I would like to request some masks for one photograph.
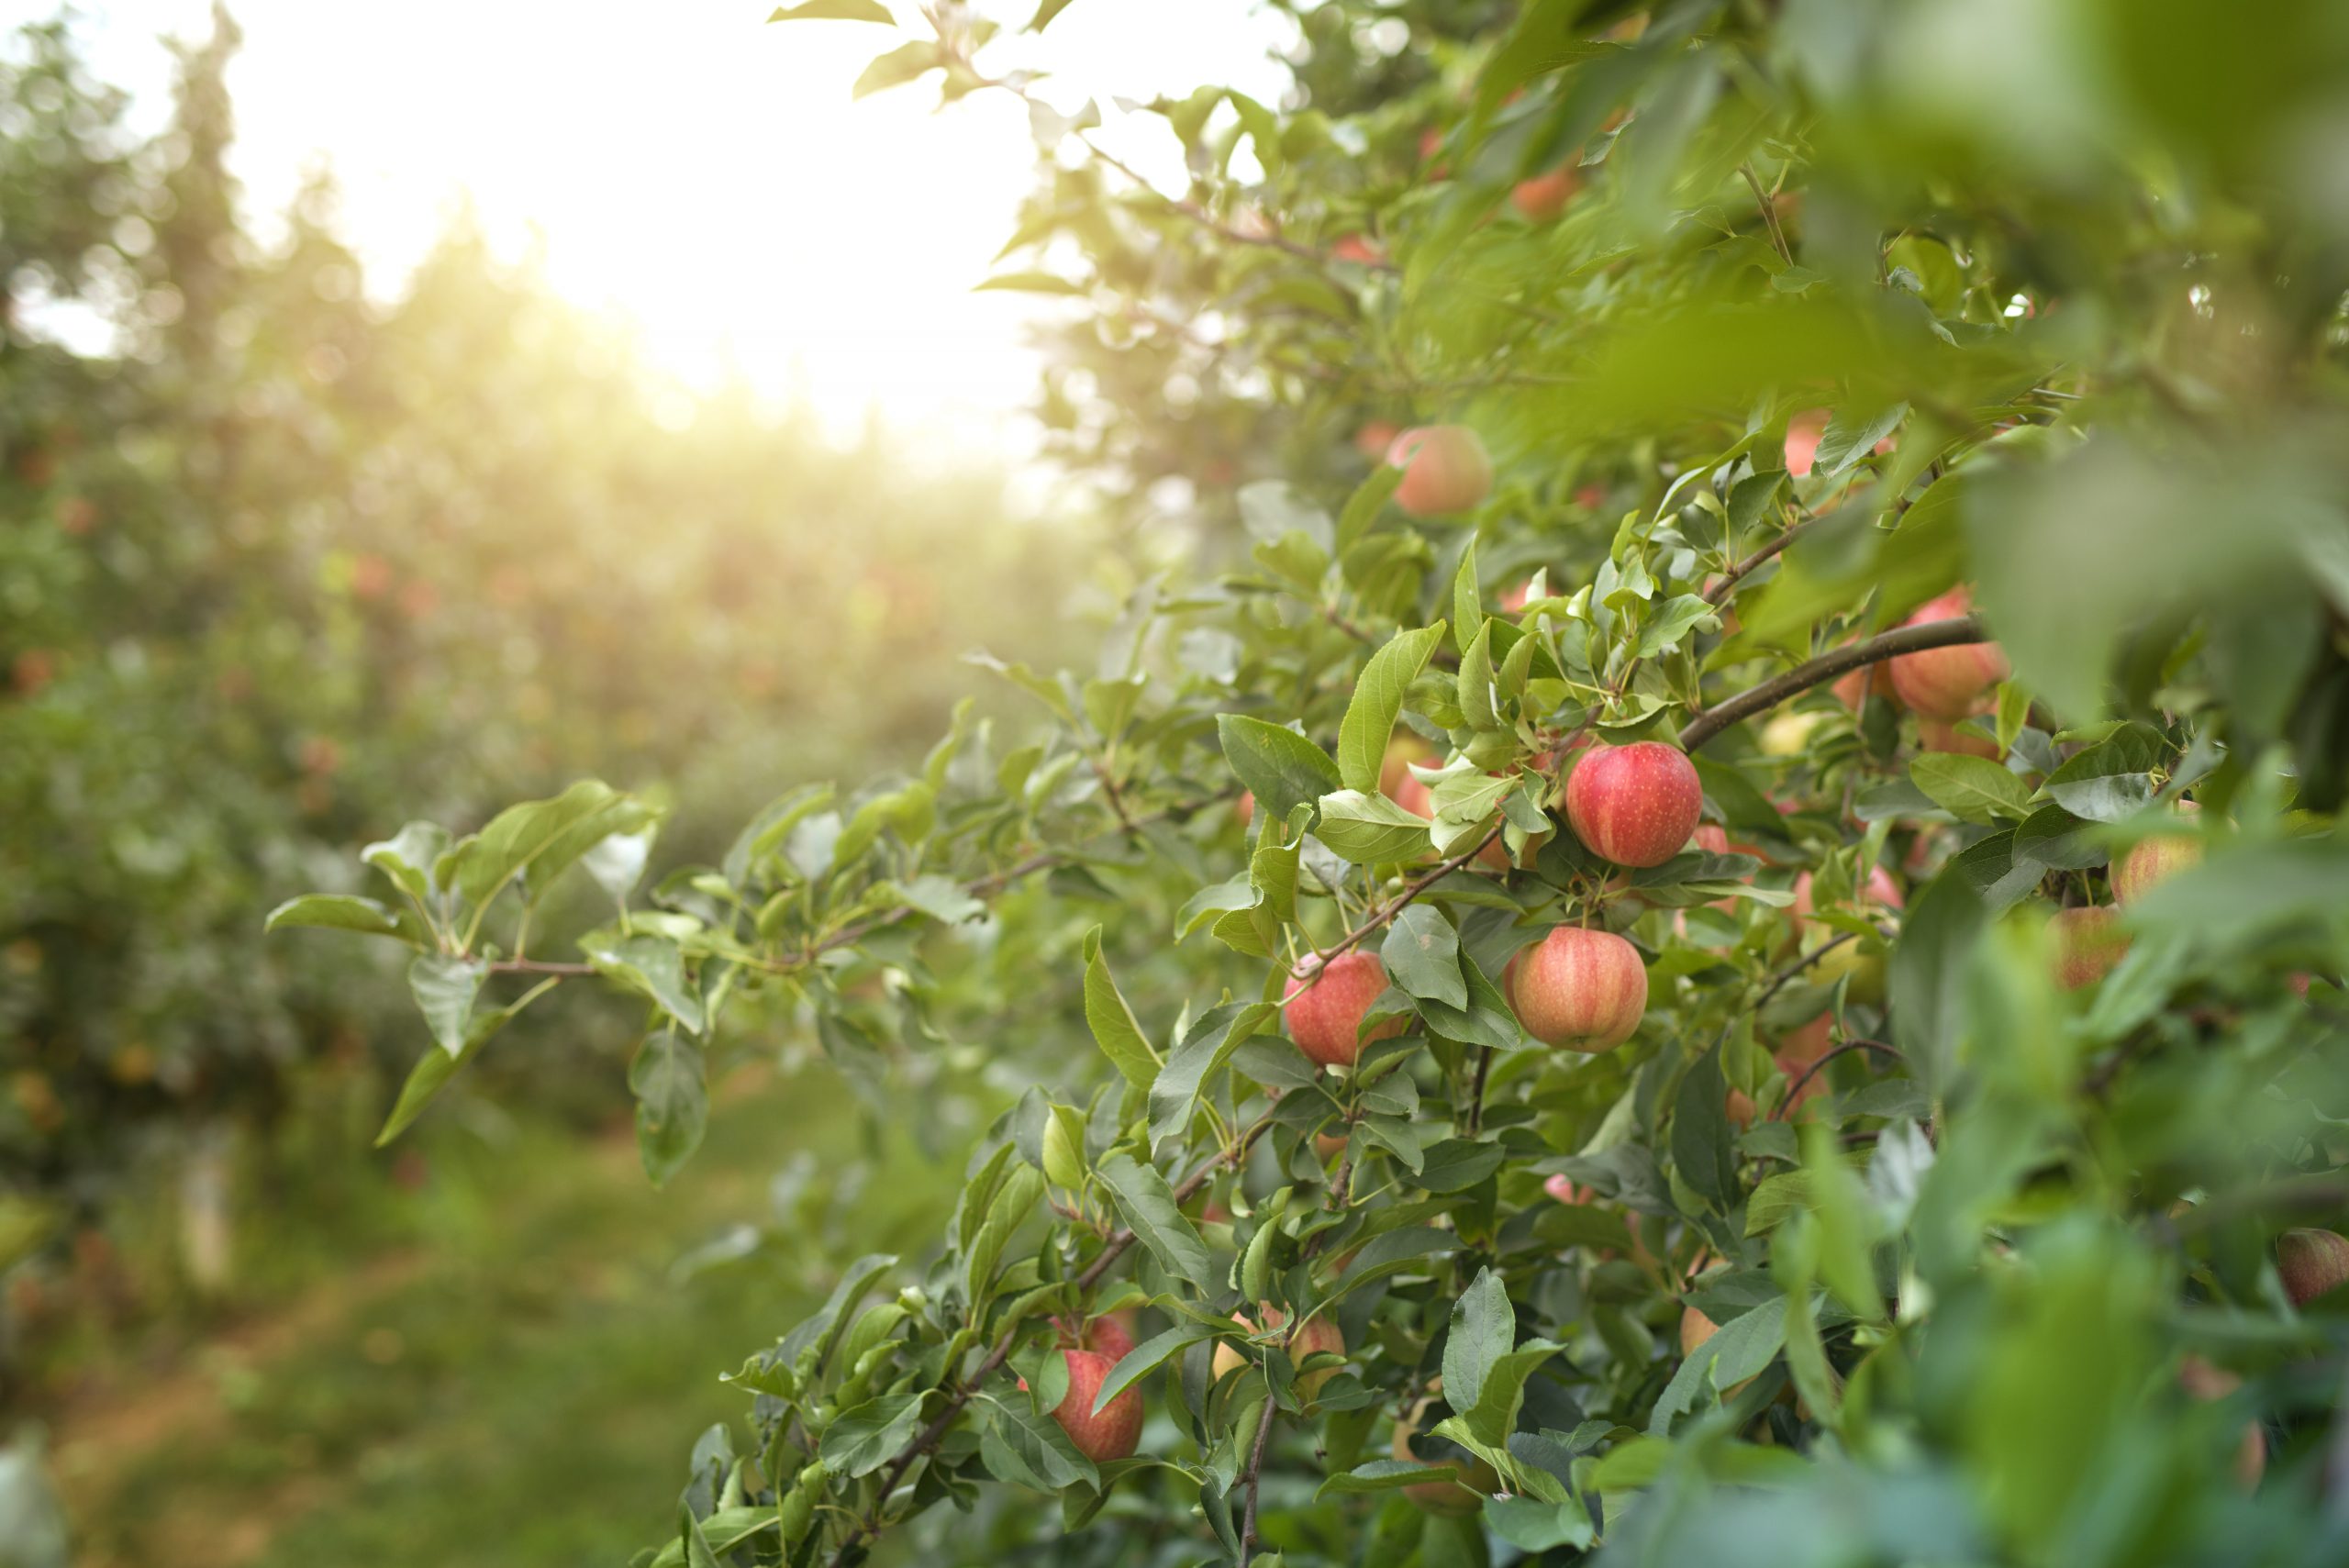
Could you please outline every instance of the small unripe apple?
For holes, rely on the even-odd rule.
[[[1491,493],[1494,477],[1491,461],[1475,431],[1463,426],[1442,425],[1406,429],[1397,436],[1386,455],[1387,463],[1405,471],[1394,497],[1405,512],[1417,517],[1469,510],[1482,503]]]
[[[1956,723],[1921,715],[1918,720],[1920,748],[1924,751],[1977,756],[1993,762],[2002,760],[2003,753],[1994,739],[1961,731]]]
[[[2287,1293],[2296,1307],[2304,1307],[2349,1281],[2349,1239],[2328,1229],[2295,1229],[2283,1232],[2277,1243],[2278,1271]]]
[[[1346,1352],[1341,1331],[1328,1316],[1316,1316],[1304,1322],[1286,1351],[1294,1366],[1301,1366],[1308,1357],[1323,1352],[1343,1357]],[[1211,1361],[1211,1381],[1219,1381],[1252,1359],[1230,1340],[1219,1341]],[[1297,1374],[1293,1383],[1299,1401],[1309,1404],[1339,1368],[1324,1368]],[[1263,1308],[1263,1320],[1269,1329],[1282,1327],[1286,1315],[1279,1308],[1267,1306]],[[1244,1314],[1234,1314],[1235,1319],[1256,1333],[1255,1321]]]
[[[1578,172],[1570,164],[1519,183],[1511,192],[1510,203],[1521,217],[1531,223],[1544,223],[1553,220],[1563,212],[1579,185]]]
[[[2000,648],[1994,641],[1925,650],[1889,660],[1890,677],[1903,702],[1922,716],[1954,722],[1970,716],[1982,695],[2009,674],[2009,666]],[[1908,618],[1906,626],[1920,627],[1965,617],[1971,608],[1971,590],[1962,585],[1925,604]]]
[[[1821,711],[1808,709],[1786,709],[1773,716],[1764,726],[1758,740],[1758,746],[1763,754],[1776,758],[1789,758],[1801,755],[1808,746],[1811,735],[1825,717]]]
[[[1080,1452],[1096,1464],[1131,1457],[1136,1451],[1143,1421],[1142,1403],[1139,1385],[1129,1385],[1097,1414],[1093,1409],[1096,1397],[1115,1365],[1115,1357],[1094,1351],[1069,1349],[1062,1351],[1068,1372],[1067,1395],[1052,1414]]]
[[[2084,906],[2059,910],[2053,918],[2056,942],[2055,979],[2064,989],[2076,989],[2099,980],[2120,963],[2132,943],[2129,935],[2117,928],[2116,911],[2109,906]]]
[[[1646,1007],[1648,978],[1637,951],[1626,939],[1609,932],[1560,925],[1538,944],[1518,954],[1508,992],[1520,1021],[1531,1035],[1549,1045],[1595,1054],[1620,1045],[1636,1030]]]
[[[1584,844],[1607,860],[1628,867],[1650,867],[1665,862],[1687,847],[1702,814],[1702,787],[1693,764],[1679,749],[1654,740],[1591,748],[1577,760],[1566,782],[1565,806],[1569,822]]]
[[[1873,1006],[1881,1004],[1886,995],[1886,970],[1884,955],[1855,938],[1826,948],[1811,967],[1810,977],[1818,984],[1831,986],[1847,979],[1844,995],[1851,1000]]]
[[[1353,1066],[1364,1042],[1359,1037],[1361,1023],[1378,996],[1387,989],[1387,976],[1378,957],[1357,950],[1340,955],[1319,969],[1302,973],[1292,973],[1286,987],[1285,1015],[1289,1034],[1305,1056],[1320,1066]],[[1381,1024],[1368,1038],[1375,1040],[1402,1033],[1405,1022],[1398,1018]]]
[[[2199,863],[2205,851],[2201,840],[2190,836],[2166,833],[2146,838],[2131,848],[2112,868],[2110,878],[2115,900],[2123,905],[2134,903],[2161,881]],[[2199,809],[2190,802],[2180,802],[2182,813]]]

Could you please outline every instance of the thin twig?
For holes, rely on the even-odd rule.
[[[1796,265],[1789,246],[1778,223],[1773,203],[1763,188],[1749,162],[1742,162],[1738,169],[1753,194],[1774,246],[1783,261],[1789,267]]]
[[[1854,1040],[1831,1049],[1812,1062],[1791,1083],[1786,1098],[1771,1114],[1767,1119],[1776,1120],[1782,1119],[1794,1104],[1801,1091],[1828,1062],[1841,1056],[1858,1051],[1869,1051],[1905,1062],[1901,1052],[1887,1044],[1871,1040]]]
[[[1744,576],[1784,550],[1816,522],[1817,518],[1806,518],[1787,528],[1752,554],[1731,565],[1703,591],[1701,596],[1709,604],[1718,605]]]
[[[1857,934],[1846,932],[1833,938],[1778,973],[1749,1010],[1758,1015],[1775,995],[1798,974],[1820,960],[1825,954],[1844,943],[1857,940]]]
[[[1904,654],[1932,649],[1988,641],[1991,638],[1977,616],[1904,627],[1831,651],[1787,671],[1750,690],[1694,716],[1678,739],[1683,749],[1693,752],[1731,726],[1766,710],[1811,687],[1837,678],[1854,670]]]
[[[1478,1052],[1467,1119],[1467,1129],[1470,1136],[1475,1137],[1480,1132],[1482,1111],[1488,1071],[1494,1052],[1488,1048],[1479,1046],[1475,1048]]]
[[[1364,921],[1327,950],[1317,951],[1315,957],[1322,964],[1350,951],[1387,924],[1436,882],[1475,858],[1502,833],[1502,824],[1498,822],[1470,849],[1445,861],[1407,885],[1392,901],[1371,913]]]

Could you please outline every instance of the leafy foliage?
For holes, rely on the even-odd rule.
[[[921,1113],[858,1029],[858,986],[897,987],[945,1040],[973,1040],[1026,1087],[979,1143],[934,1251],[852,1267],[828,1307],[744,1364],[751,1437],[651,1561],[851,1562],[894,1540],[924,1561],[1018,1550],[1054,1561],[1482,1562],[1510,1551],[1607,1562],[2313,1562],[2343,1551],[2327,1465],[2344,1354],[2339,1304],[2278,1275],[2274,1234],[2349,1207],[2339,1170],[2347,893],[2333,816],[2349,775],[2343,204],[2305,140],[2343,111],[2349,65],[2326,7],[2296,4],[2221,34],[2172,4],[1870,4],[1468,6],[1332,2],[1304,11],[1297,101],[1276,110],[1218,88],[1130,109],[1182,143],[1191,182],[1178,195],[1144,186],[1085,134],[1099,111],[1036,106],[1043,179],[1006,253],[1010,284],[1054,277],[1080,314],[1041,411],[1072,456],[1144,490],[1179,474],[1200,492],[1196,573],[1138,591],[1090,676],[1002,670],[1040,705],[1048,738],[1003,751],[965,724],[909,780],[775,802],[720,863],[677,871],[581,947],[649,1018],[648,1161],[663,1169],[681,1146],[680,1041],[724,1042],[778,992],[895,1115]],[[1638,738],[1700,750],[1706,833],[1657,867],[1608,867],[1562,821],[1558,784],[1584,747]],[[1516,1025],[1511,960],[1561,924],[1620,934],[1644,967],[1647,1010],[1629,1042],[1588,1056],[1534,1046]],[[418,910],[440,958],[570,983],[578,964],[508,958],[533,885],[451,871],[507,861],[497,822],[438,857]],[[1135,1458],[1087,1456],[1070,1440],[1060,1344],[1123,1311],[1146,1315],[1101,1395],[1138,1384],[1155,1411]],[[1419,517],[1364,461],[1398,422],[1466,426],[1492,453],[1489,496]],[[860,93],[941,73],[945,96],[1043,89],[981,64],[996,25],[953,6],[868,72]],[[1389,984],[1337,1019],[1327,1071],[1278,1037],[1331,1005],[1291,973],[1376,951]],[[2110,857],[2153,834],[2192,837],[2202,856],[2115,911]],[[1050,995],[1013,1029],[974,978],[1010,951]],[[1871,674],[1890,655],[1956,714],[1904,715]],[[1980,617],[1904,620],[1960,584]]]

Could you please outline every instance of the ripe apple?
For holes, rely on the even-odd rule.
[[[2288,1296],[2296,1307],[2302,1307],[2349,1282],[2349,1239],[2330,1230],[2316,1229],[2294,1229],[2283,1232],[2277,1243],[2278,1271]]]
[[[1492,492],[1494,474],[1490,459],[1475,432],[1464,426],[1441,425],[1406,429],[1397,436],[1386,453],[1387,464],[1405,470],[1395,499],[1408,515],[1421,517],[1464,511],[1480,505]]]
[[[1644,1013],[1648,992],[1647,973],[1637,951],[1623,937],[1604,931],[1561,925],[1514,961],[1507,990],[1519,1018],[1530,1034],[1552,1046],[1596,1054],[1620,1045],[1635,1031]]]
[[[1902,701],[1921,716],[1952,721],[1968,717],[1984,694],[2009,674],[2009,665],[1998,643],[1987,642],[1926,650],[1899,656],[1888,662],[1892,682]],[[1922,606],[1904,624],[1919,627],[1965,617],[1971,608],[1970,589],[1961,585]]]
[[[2116,911],[2109,906],[2084,906],[2059,910],[2052,920],[2056,939],[2055,980],[2065,989],[2076,989],[2099,980],[2117,966],[2130,947],[2131,937],[2116,928]]]
[[[1331,248],[1330,254],[1332,260],[1367,265],[1376,265],[1386,261],[1384,249],[1375,241],[1357,232],[1342,236]]]
[[[2199,863],[2204,852],[2201,840],[2185,834],[2165,833],[2146,838],[2132,847],[2111,869],[2110,879],[2116,903],[2132,905],[2161,881]],[[2179,802],[2179,811],[2188,813],[2199,809],[2191,802]]]
[[[1955,722],[1920,715],[1918,720],[1920,748],[1924,751],[1978,756],[1994,762],[2002,760],[2003,753],[1995,740],[1959,731]]]
[[[1855,713],[1862,708],[1866,698],[1873,696],[1898,706],[1899,699],[1892,682],[1887,660],[1859,667],[1838,679],[1831,685],[1831,691],[1844,706]]]
[[[1557,1202],[1569,1205],[1586,1205],[1596,1197],[1595,1189],[1576,1186],[1568,1176],[1562,1173],[1550,1175],[1544,1182],[1544,1191]]]
[[[1556,218],[1564,210],[1580,184],[1576,167],[1569,164],[1519,183],[1511,192],[1511,204],[1521,217],[1531,223],[1547,223]]]
[[[1705,1314],[1692,1306],[1685,1306],[1679,1328],[1679,1341],[1684,1361],[1718,1333],[1718,1326]],[[1732,1399],[1754,1380],[1748,1378],[1721,1392],[1723,1399]]]
[[[1401,802],[1403,791],[1418,783],[1410,770],[1413,764],[1429,765],[1436,761],[1435,753],[1427,742],[1409,733],[1398,733],[1391,739],[1382,759],[1380,776],[1380,791],[1390,799]]]
[[[1348,1135],[1342,1132],[1317,1133],[1314,1139],[1314,1147],[1317,1154],[1325,1163],[1339,1157],[1349,1144]]]
[[[1083,1320],[1062,1318],[1054,1318],[1062,1349],[1076,1348],[1106,1355],[1114,1363],[1131,1351],[1135,1345],[1136,1317],[1132,1309],[1121,1309]]]
[[[1783,1067],[1792,1062],[1790,1075],[1821,1058],[1831,1048],[1834,1020],[1831,1012],[1822,1011],[1816,1018],[1790,1031],[1780,1040],[1776,1058]]]
[[[1234,814],[1244,828],[1252,827],[1255,812],[1255,802],[1252,792],[1244,792],[1234,804]]]
[[[1569,822],[1583,843],[1608,861],[1629,867],[1651,867],[1666,862],[1686,848],[1700,818],[1703,789],[1691,762],[1679,749],[1654,740],[1594,748],[1578,759],[1568,778],[1564,803]]]
[[[1286,992],[1285,1016],[1291,1038],[1308,1059],[1322,1066],[1353,1066],[1364,1041],[1358,1039],[1362,1020],[1389,983],[1379,958],[1358,950],[1339,955],[1323,967],[1306,973],[1292,973]],[[1403,1031],[1403,1019],[1387,1020],[1372,1032],[1370,1040],[1387,1039]]]
[[[1375,463],[1383,462],[1386,454],[1400,433],[1400,428],[1386,419],[1374,419],[1364,423],[1356,433],[1353,444],[1361,454]]]
[[[1784,446],[1784,455],[1787,473],[1796,480],[1808,477],[1813,469],[1816,451],[1830,417],[1829,410],[1819,408],[1798,413],[1790,418]]]
[[[1096,1415],[1093,1409],[1096,1397],[1115,1365],[1116,1358],[1096,1351],[1067,1349],[1062,1351],[1068,1372],[1068,1393],[1052,1414],[1080,1452],[1097,1464],[1131,1457],[1136,1451],[1144,1419],[1140,1386],[1130,1385]]]
[[[1287,1349],[1293,1365],[1300,1366],[1310,1356],[1324,1352],[1342,1357],[1347,1353],[1342,1334],[1335,1323],[1326,1316],[1316,1316],[1305,1321]],[[1211,1361],[1211,1381],[1218,1381],[1252,1360],[1233,1341],[1219,1341]],[[1324,1368],[1297,1374],[1294,1385],[1299,1400],[1309,1404],[1339,1368]],[[1270,1329],[1279,1329],[1286,1319],[1281,1308],[1263,1307],[1263,1322]],[[1255,1320],[1243,1314],[1233,1314],[1236,1320],[1256,1333]]]
[[[1875,906],[1897,910],[1904,907],[1903,895],[1898,883],[1882,864],[1871,864],[1856,902],[1862,913]],[[1810,917],[1814,912],[1811,873],[1805,871],[1798,874],[1793,890],[1794,895],[1791,911],[1798,922]]]
[[[1387,794],[1389,798],[1408,812],[1432,821],[1436,813],[1431,787],[1408,771],[1407,766],[1400,779]],[[1478,862],[1505,873],[1510,866],[1506,843],[1496,837],[1481,850],[1477,856]]]

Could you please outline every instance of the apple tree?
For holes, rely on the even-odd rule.
[[[1295,6],[1294,89],[1275,105],[1217,86],[1148,105],[1070,104],[1018,63],[1020,38],[971,6],[930,6],[857,84],[1024,99],[1041,161],[995,284],[1064,299],[1041,416],[1129,512],[1126,601],[1089,671],[997,670],[1034,701],[1030,727],[959,723],[917,772],[775,799],[716,858],[640,879],[653,805],[591,781],[473,826],[413,823],[370,849],[377,896],[297,897],[271,917],[408,947],[430,1034],[386,1130],[405,1126],[551,987],[598,985],[644,1023],[631,1075],[646,1164],[659,1177],[692,1153],[718,1064],[803,1031],[907,1120],[954,1116],[955,1097],[890,1092],[922,1053],[984,1062],[963,1196],[920,1255],[843,1260],[829,1300],[738,1363],[745,1420],[704,1438],[653,1564],[1034,1559],[1063,1562],[2311,1562],[2341,1560],[2348,1079],[2349,858],[2335,824],[2349,774],[2348,194],[2338,178],[2349,43],[2333,7],[2282,4],[2227,28],[2176,0],[1465,5],[1333,0]],[[611,890],[614,917],[560,953],[525,945],[531,908],[576,869]],[[1149,130],[1183,154],[1182,189],[1151,184],[1117,149]],[[810,0],[779,20],[895,26],[870,0]]]

